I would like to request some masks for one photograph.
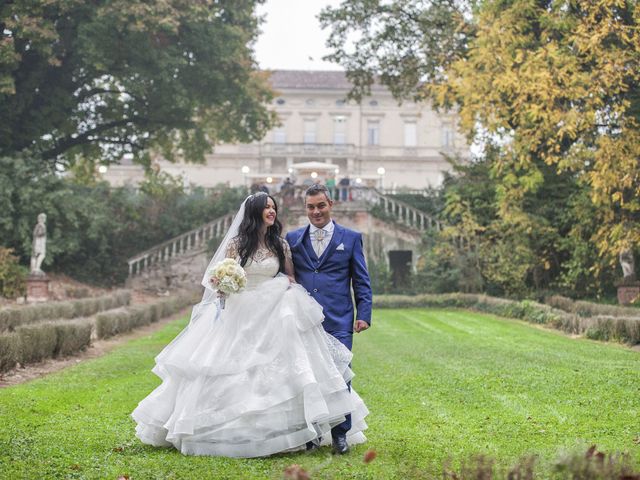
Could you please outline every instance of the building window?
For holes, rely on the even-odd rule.
[[[377,107],[379,104],[380,103],[376,100],[371,100],[369,103],[370,106],[373,107]]]
[[[286,103],[284,99],[283,98],[279,98],[276,100],[276,104],[279,105],[284,105]]]
[[[367,144],[370,146],[375,146],[379,145],[380,127],[380,121],[368,121],[367,128]]]
[[[273,143],[279,144],[283,144],[286,143],[286,132],[284,128],[285,127],[277,127],[273,132]]]
[[[445,127],[442,130],[442,147],[446,148],[450,148],[453,147],[453,132],[451,128]]]
[[[404,122],[404,147],[417,147],[417,126],[416,122]]]
[[[339,107],[343,107],[346,103],[347,102],[343,99],[339,99],[334,103]]]
[[[346,116],[339,115],[334,117],[334,130],[333,143],[337,145],[342,145],[346,143]]]
[[[309,98],[305,100],[305,105],[309,106],[313,106],[315,103],[314,99],[310,98]]]
[[[303,142],[306,144],[312,144],[316,143],[316,120],[304,120],[304,135]]]

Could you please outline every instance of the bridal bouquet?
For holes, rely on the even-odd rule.
[[[231,258],[227,258],[214,265],[209,272],[209,282],[219,291],[226,295],[239,292],[246,286],[246,275],[244,270],[237,261]],[[225,296],[220,296],[220,307],[224,310],[225,302]]]

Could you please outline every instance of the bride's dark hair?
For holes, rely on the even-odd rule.
[[[277,216],[278,210],[277,203],[273,197],[263,192],[259,192],[249,197],[246,202],[244,216],[240,225],[237,239],[238,245],[238,253],[241,260],[240,264],[244,267],[248,261],[258,249],[260,230],[263,224],[263,213],[269,198],[273,201],[276,213],[275,223],[266,229],[265,241],[266,247],[271,251],[277,255],[279,262],[279,271],[284,273],[285,257],[282,242],[280,235],[282,230],[282,226]]]

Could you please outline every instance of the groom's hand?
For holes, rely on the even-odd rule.
[[[356,333],[358,333],[365,330],[369,328],[369,324],[365,321],[361,320],[356,320],[355,325],[355,329]]]

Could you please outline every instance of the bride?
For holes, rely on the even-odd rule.
[[[238,457],[257,457],[305,447],[308,442],[319,444],[323,438],[330,438],[331,427],[343,422],[347,414],[352,413],[352,427],[348,434],[349,444],[364,443],[366,407],[358,395],[346,385],[353,375],[349,367],[352,353],[322,328],[322,307],[299,285],[293,283],[294,271],[288,243],[280,236],[282,227],[277,217],[277,206],[273,197],[261,192],[247,198],[241,206],[228,232],[211,261],[208,270],[226,257],[235,258],[246,271],[247,287],[238,293],[229,295],[222,305],[206,274],[202,283],[205,289],[202,302],[194,307],[190,323],[156,358],[156,364],[152,371],[162,379],[162,384],[141,401],[131,415],[137,424],[136,434],[142,442],[156,446],[173,446],[184,454]]]

